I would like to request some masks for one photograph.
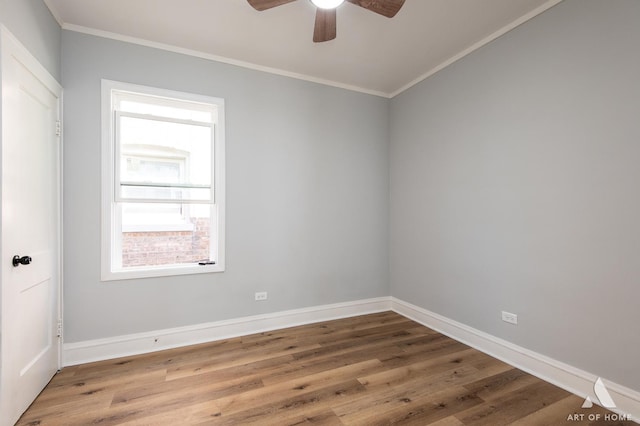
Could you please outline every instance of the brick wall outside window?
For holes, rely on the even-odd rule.
[[[147,266],[191,263],[209,259],[209,218],[190,218],[194,226],[194,231],[131,232],[124,232],[122,242],[122,267]]]

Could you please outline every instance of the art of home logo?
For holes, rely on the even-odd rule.
[[[601,420],[609,422],[612,421],[632,421],[631,415],[624,414],[610,413],[600,414],[602,413],[592,413],[588,414],[582,413],[573,413],[568,415],[567,421],[582,421],[587,420],[592,422]],[[601,378],[599,376],[594,384],[594,392],[601,406],[608,409],[613,409],[617,408]],[[593,407],[593,403],[590,397],[588,395],[580,408],[589,409]]]

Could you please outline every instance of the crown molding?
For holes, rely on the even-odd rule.
[[[149,40],[86,27],[77,25],[65,23],[61,25],[62,29],[85,34],[138,45],[185,55],[241,67],[258,71],[282,76],[314,83],[361,93],[386,98],[391,96],[387,93],[368,89],[357,86],[345,84],[304,74],[292,72],[276,68],[264,66],[257,64],[226,57]]]
[[[351,91],[389,99],[395,97],[473,52],[561,2],[562,0],[549,0],[542,5],[505,26],[434,67],[415,79],[396,90],[389,93],[316,77],[309,75],[266,66],[222,56],[145,39],[77,25],[64,22],[59,13],[50,0],[43,0],[62,29],[123,42],[130,43],[218,62],[272,74]]]

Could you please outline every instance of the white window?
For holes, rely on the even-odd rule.
[[[103,132],[102,187],[103,210],[102,229],[102,280],[110,280],[224,271],[224,103],[222,99],[103,80],[102,85]]]

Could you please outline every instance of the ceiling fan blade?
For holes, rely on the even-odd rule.
[[[279,6],[295,1],[296,0],[247,0],[250,5],[255,9],[259,11],[265,10]]]
[[[313,41],[316,42],[322,42],[331,40],[336,38],[336,25],[337,27],[336,9],[325,9],[317,8],[315,22]]]
[[[395,16],[403,5],[406,0],[346,0],[349,2],[381,15],[391,18]]]

